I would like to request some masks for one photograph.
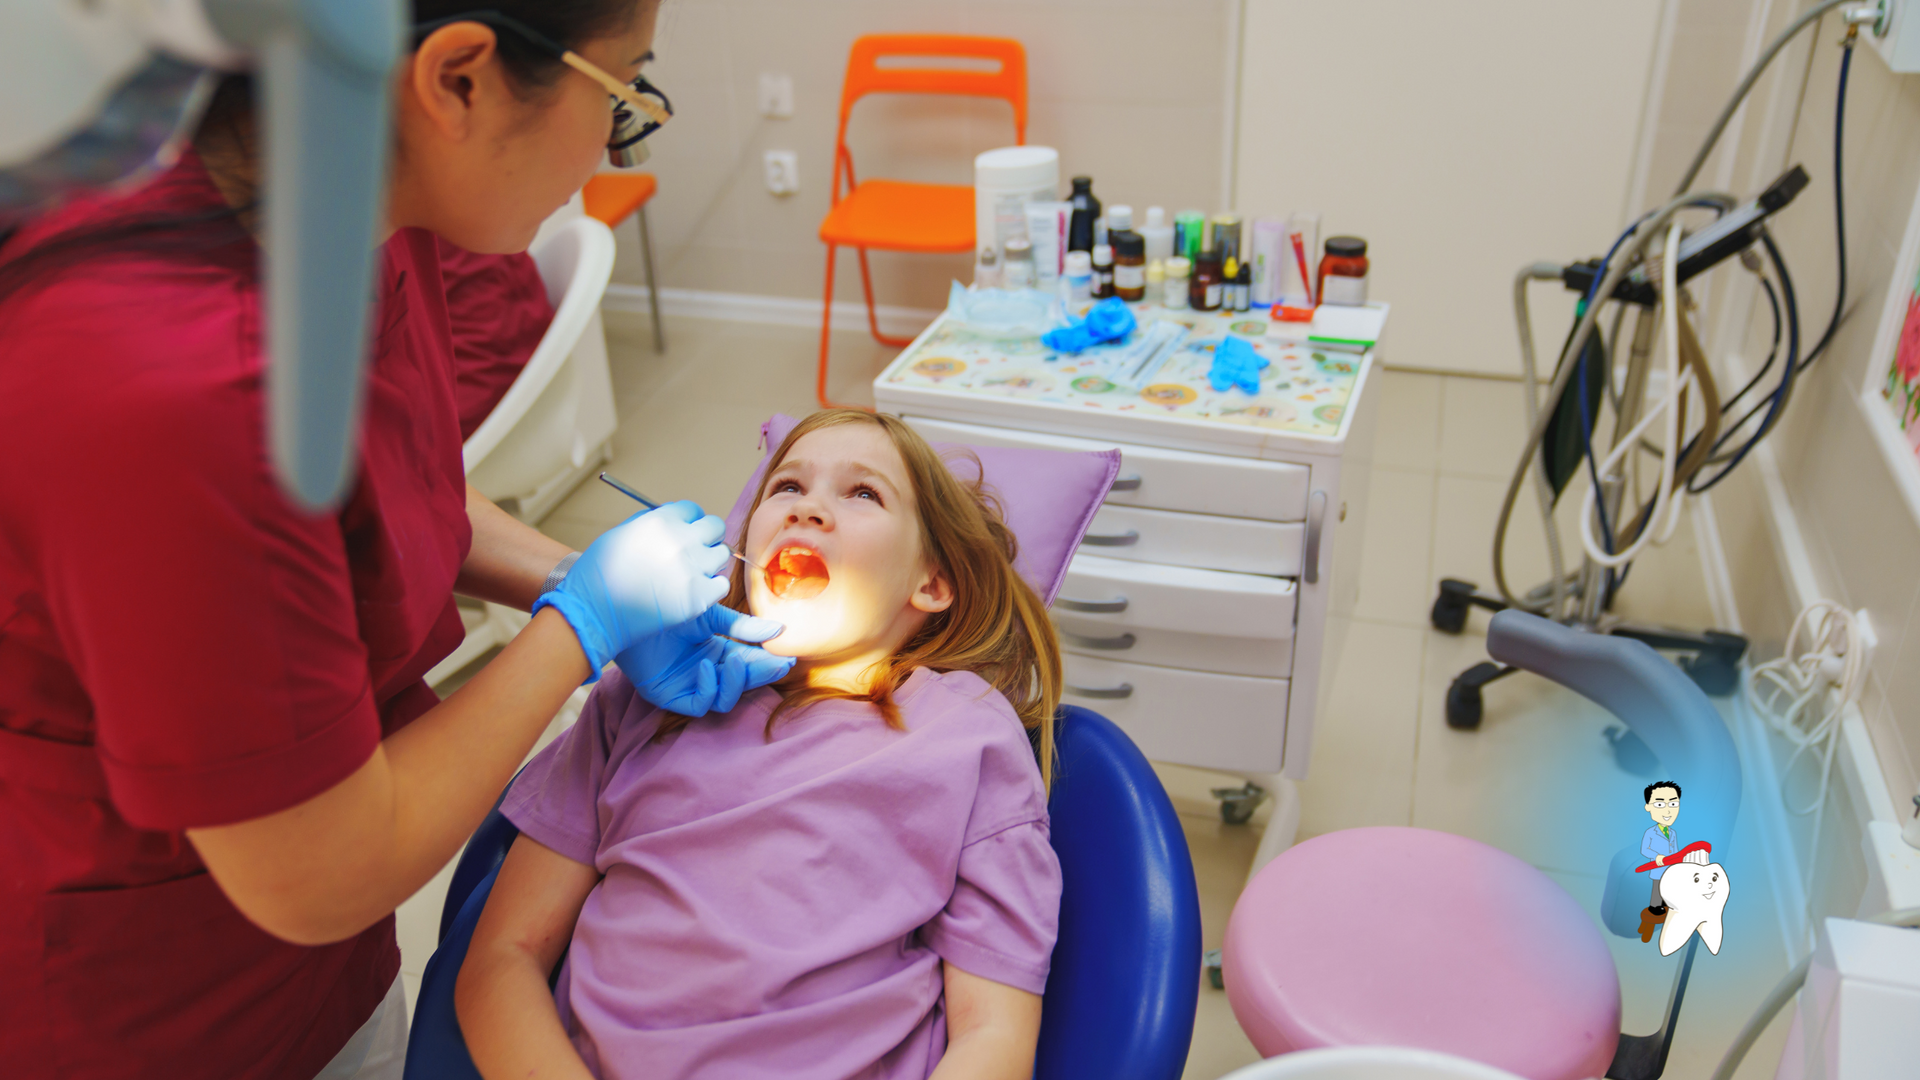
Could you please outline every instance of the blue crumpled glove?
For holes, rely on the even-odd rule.
[[[758,646],[778,635],[785,627],[780,623],[715,605],[699,618],[639,640],[618,655],[616,663],[645,701],[671,712],[696,717],[707,713],[732,711],[745,691],[768,685],[787,675],[796,662],[794,658],[774,656]]]
[[[590,545],[557,588],[540,596],[533,606],[533,613],[550,606],[559,610],[577,634],[592,670],[588,682],[597,681],[601,667],[642,639],[699,618],[727,593],[730,584],[723,575],[731,554],[721,542],[726,524],[690,501],[678,501],[637,515],[605,532]]]
[[[1260,372],[1270,365],[1270,361],[1256,352],[1248,342],[1239,338],[1227,337],[1216,347],[1208,376],[1210,384],[1215,391],[1223,391],[1235,386],[1249,394],[1259,394]]]
[[[1124,338],[1136,328],[1137,320],[1124,301],[1114,296],[1092,305],[1085,318],[1048,332],[1041,337],[1045,346],[1056,351],[1076,353],[1097,344]]]

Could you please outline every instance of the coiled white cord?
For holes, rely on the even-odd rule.
[[[1759,715],[1795,747],[1782,771],[1783,802],[1796,816],[1810,814],[1825,803],[1840,726],[1848,706],[1858,700],[1865,685],[1866,641],[1857,616],[1837,603],[1820,599],[1799,613],[1789,634],[1783,656],[1750,669],[1746,682],[1746,699]],[[1821,760],[1816,798],[1804,806],[1796,805],[1784,789],[1800,757],[1811,752]]]
[[[1590,484],[1584,496],[1581,519],[1581,539],[1587,555],[1597,564],[1614,569],[1628,564],[1650,544],[1665,544],[1676,530],[1685,490],[1676,490],[1675,479],[1685,418],[1682,414],[1685,392],[1695,378],[1690,366],[1683,377],[1680,368],[1678,267],[1682,225],[1676,219],[1669,228],[1661,257],[1662,312],[1667,392],[1627,434],[1616,438],[1614,448],[1600,464],[1598,475],[1611,478],[1629,455],[1636,452],[1643,437],[1657,420],[1665,424],[1659,479],[1652,514],[1633,543],[1619,552],[1608,552],[1595,532],[1601,490]]]

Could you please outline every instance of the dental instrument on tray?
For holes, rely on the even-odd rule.
[[[647,507],[649,510],[658,509],[661,504],[650,499],[633,488],[602,470],[598,475],[599,479],[623,494]],[[767,572],[767,568],[732,549],[730,545],[724,545],[732,557],[753,568]]]

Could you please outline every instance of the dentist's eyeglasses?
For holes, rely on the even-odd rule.
[[[1650,805],[1656,808],[1676,808],[1680,805],[1678,800],[1654,800]]]
[[[459,22],[475,22],[511,32],[524,41],[600,84],[612,96],[612,130],[607,146],[609,162],[617,167],[630,167],[644,163],[650,155],[643,141],[668,121],[674,113],[667,97],[643,76],[626,83],[526,24],[495,10],[476,10],[416,25],[413,29],[415,44],[439,28]]]

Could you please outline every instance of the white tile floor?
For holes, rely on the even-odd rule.
[[[1484,657],[1485,615],[1477,613],[1461,637],[1434,632],[1425,621],[1436,579],[1449,575],[1489,584],[1491,527],[1525,430],[1517,383],[1389,371],[1384,379],[1380,438],[1356,620],[1319,726],[1311,775],[1302,785],[1301,838],[1361,825],[1418,825],[1472,836],[1521,856],[1553,876],[1591,911],[1597,911],[1602,869],[1623,838],[1597,831],[1590,808],[1637,796],[1643,780],[1617,766],[1605,736],[1613,718],[1574,694],[1524,674],[1491,686],[1480,731],[1456,732],[1444,724],[1443,697],[1453,675]],[[644,317],[613,313],[607,321],[621,423],[611,470],[653,495],[690,498],[724,513],[757,459],[757,425],[773,412],[810,412],[818,331],[668,318],[669,352],[653,355]],[[1755,862],[1727,919],[1727,946],[1718,958],[1701,953],[1666,1075],[1681,1080],[1706,1076],[1751,1010],[1787,965],[1751,822],[1743,818],[1739,849]],[[1200,883],[1206,948],[1216,948],[1258,842],[1264,813],[1249,826],[1223,826],[1204,790],[1218,778],[1192,769],[1162,770],[1185,828]],[[1671,545],[1642,559],[1617,608],[1625,615],[1687,627],[1710,625],[1711,613],[1690,528],[1685,523]],[[1221,993],[1204,985],[1186,1077],[1210,1080],[1257,1059]],[[1627,1031],[1651,1032],[1665,1003],[1673,965],[1650,946],[1608,936],[1622,980]],[[578,547],[630,510],[622,497],[590,482],[561,504],[541,527]],[[400,934],[410,1001],[437,930],[444,876],[401,909]],[[835,334],[834,393],[847,402],[871,402],[865,385],[891,353],[862,334]],[[1509,556],[1514,586],[1526,587],[1546,577],[1547,560],[1530,494],[1521,500]],[[1777,1022],[1738,1075],[1771,1076],[1786,1025]]]

